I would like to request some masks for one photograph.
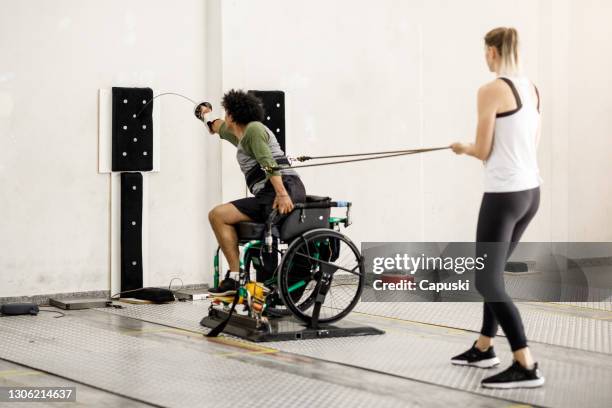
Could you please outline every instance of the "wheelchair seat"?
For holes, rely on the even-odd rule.
[[[328,220],[330,213],[330,208],[308,208],[304,209],[295,209],[271,228],[273,236],[279,238],[283,241],[289,240],[309,230],[317,228],[324,228],[329,226]],[[247,241],[263,239],[266,232],[266,223],[250,222],[239,222],[235,226],[237,232],[238,240],[242,242]],[[307,195],[305,202],[310,203],[330,201],[330,197]]]
[[[264,223],[252,222],[249,221],[245,222],[240,222],[235,225],[239,242],[240,241],[262,240],[264,236],[266,231],[266,224]],[[272,232],[273,236],[278,237],[280,234],[279,230],[278,225],[273,225]]]

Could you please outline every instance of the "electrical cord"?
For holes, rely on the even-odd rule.
[[[173,95],[181,97],[191,102],[195,105],[199,103],[184,95],[178,93],[172,92],[166,92],[157,95],[147,102],[136,115],[137,118],[146,108],[153,100],[161,96],[168,95]]]
[[[66,316],[66,314],[60,311],[56,310],[43,310],[40,308],[45,307],[54,307],[52,306],[43,305],[39,306],[39,312],[55,313],[59,314],[58,316],[54,316],[54,318],[61,318]]]

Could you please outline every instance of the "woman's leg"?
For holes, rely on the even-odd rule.
[[[513,351],[525,348],[527,344],[521,319],[517,309],[505,291],[505,284],[503,276],[506,261],[516,244],[510,245],[512,241],[517,242],[535,212],[528,217],[532,206],[532,195],[529,191],[510,193],[488,193],[484,195],[479,217],[477,236],[478,243],[477,247],[478,255],[488,254],[487,261],[484,269],[476,273],[476,286],[480,293],[484,296],[486,304],[483,315],[483,325],[480,338],[476,345],[482,349],[491,344],[491,340],[495,335],[497,323],[501,325],[511,345]]]
[[[534,190],[530,190],[530,205],[527,212],[519,222],[515,226],[512,237],[512,242],[508,257],[509,258],[516,247],[528,225],[535,215],[539,207],[540,195],[540,191],[539,188]],[[515,360],[519,362],[523,367],[530,368],[534,366],[534,360],[531,354],[529,347],[526,346],[522,348],[515,350],[513,354]],[[524,329],[521,321],[521,327],[524,334]]]
[[[476,346],[480,351],[485,351],[493,345],[493,338],[495,337],[498,330],[498,324],[494,314],[488,303],[484,302],[483,305],[483,321],[481,329],[479,338],[477,339]]]

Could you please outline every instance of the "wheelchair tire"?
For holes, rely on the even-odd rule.
[[[309,231],[294,240],[289,246],[280,262],[278,274],[278,290],[282,300],[292,314],[307,324],[311,324],[314,301],[319,288],[321,275],[320,270],[321,261],[338,268],[333,272],[331,285],[321,309],[319,323],[330,323],[340,320],[350,313],[359,301],[365,282],[365,270],[362,257],[356,245],[345,235],[331,229],[322,228]],[[292,271],[296,263],[302,263],[306,259],[310,264],[310,274],[308,282],[297,282],[301,291],[299,298],[292,293],[296,291],[296,279],[292,277]],[[300,273],[303,278],[303,270]]]

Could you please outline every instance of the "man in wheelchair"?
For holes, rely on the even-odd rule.
[[[238,237],[234,225],[243,221],[265,222],[274,208],[284,216],[292,211],[295,203],[301,203],[305,201],[306,194],[304,186],[296,171],[290,168],[266,173],[264,169],[290,164],[281,148],[273,132],[263,124],[264,111],[262,102],[254,95],[238,90],[231,90],[223,96],[222,105],[225,111],[225,120],[215,119],[208,124],[212,134],[219,134],[220,138],[225,140],[237,147],[237,161],[245,177],[247,186],[254,197],[241,198],[215,207],[209,212],[209,220],[220,247],[229,265],[229,270],[217,288],[208,291],[216,295],[233,295],[239,286],[238,279],[240,263],[239,256]],[[202,107],[200,113],[201,117],[210,112],[206,107]]]

